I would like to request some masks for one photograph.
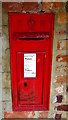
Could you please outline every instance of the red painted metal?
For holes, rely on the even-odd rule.
[[[12,93],[13,111],[31,110],[48,110],[49,108],[50,91],[51,73],[52,57],[52,53],[53,35],[54,18],[54,14],[52,13],[32,13],[28,14],[22,13],[9,13],[9,29],[10,45],[10,49],[11,67],[11,74],[12,92]],[[36,78],[24,78],[24,54],[27,53],[36,53]]]

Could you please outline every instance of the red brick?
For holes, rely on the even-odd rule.
[[[59,62],[68,62],[68,55],[57,55],[56,57],[56,61]]]
[[[57,97],[57,102],[60,103],[62,102],[63,97],[64,96],[60,95],[55,96]]]
[[[41,111],[43,112],[39,112],[39,118],[48,118],[48,111]]]
[[[55,119],[59,119],[60,120],[61,118],[61,114],[56,114],[55,117]]]
[[[54,2],[53,9],[56,10],[61,10],[62,6],[63,3],[61,2]]]
[[[59,73],[59,72],[62,73],[68,73],[68,65],[64,64],[65,65],[60,64],[62,65],[57,65],[56,68],[56,72]]]
[[[64,30],[60,30],[60,31],[56,33],[62,35],[64,34]]]
[[[24,2],[23,9],[25,11],[38,11],[39,10],[39,6],[38,2]]]
[[[44,2],[42,3],[43,9],[44,11],[49,10],[53,10],[51,11],[57,10],[61,10],[62,6],[63,3],[61,2]]]
[[[60,13],[58,15],[58,24],[64,24],[68,22],[68,13],[64,12]]]
[[[57,44],[57,49],[63,49],[61,50],[68,49],[68,40],[60,40],[62,41],[58,41]]]
[[[56,110],[64,111],[68,111],[68,105],[60,105],[56,107],[58,109]]]
[[[68,83],[68,76],[57,76],[56,81],[56,83]]]
[[[66,86],[66,92],[68,92],[68,86]]]
[[[4,118],[33,118],[34,112],[33,111],[29,112],[28,111],[25,111],[21,112],[4,112]]]
[[[61,29],[61,30],[57,32],[56,31],[57,35],[61,35],[66,34],[68,33],[67,30]]]
[[[4,118],[33,118],[36,112],[32,111],[31,112],[25,111],[21,112],[4,112]],[[38,114],[38,118],[48,118],[48,111],[38,111],[37,114]]]
[[[66,10],[68,13],[68,0],[66,3]]]
[[[23,3],[24,2],[2,2],[2,7],[3,11],[8,12],[21,12],[22,11]]]

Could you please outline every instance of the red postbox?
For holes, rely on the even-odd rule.
[[[54,14],[52,13],[13,13],[9,13],[9,29],[10,47],[11,73],[12,92],[12,97],[13,109],[14,111],[31,110],[48,110],[49,108],[50,90],[51,73],[52,57],[52,52],[53,34],[54,18]]]

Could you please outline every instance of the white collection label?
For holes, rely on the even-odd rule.
[[[35,53],[33,54],[24,54],[24,78],[31,78],[29,77],[33,78],[31,77],[35,78],[36,76],[36,54]]]

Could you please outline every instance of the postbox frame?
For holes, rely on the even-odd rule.
[[[12,36],[12,26],[11,22],[12,24],[11,18],[12,20],[12,14],[13,16],[17,14],[20,16],[22,14],[26,14],[24,13],[9,13],[9,29],[10,33],[9,31],[10,46],[10,55],[11,69],[11,78],[12,92],[12,101],[13,111],[18,111],[27,110],[25,111],[30,110],[49,110],[50,95],[50,91],[51,77],[52,60],[52,53],[53,39],[54,22],[54,14],[52,13],[38,13],[40,14],[44,14],[42,15],[46,14],[50,14],[52,19],[51,22],[51,32],[50,30],[51,34],[50,32],[51,36],[50,41],[49,40],[45,38],[47,42],[46,44],[47,44],[46,50],[49,52],[46,52],[45,56],[47,60],[46,61],[46,67],[45,71],[46,81],[45,79],[44,84],[46,84],[45,88],[46,87],[43,93],[44,98],[47,98],[43,100],[43,104],[41,105],[30,105],[32,106],[28,105],[21,105],[18,100],[17,84],[17,80],[16,76],[17,76],[15,71],[15,67],[16,63],[12,60],[14,59],[16,62],[16,57],[15,52],[13,56],[13,51]],[[19,49],[19,45],[17,49],[17,50],[21,49],[23,51],[22,47],[20,48]],[[31,13],[34,14],[38,14],[36,13]],[[34,51],[31,53],[35,53]],[[13,69],[13,65],[14,63],[14,67]],[[30,53],[29,50],[28,53]],[[27,14],[29,14],[28,12]],[[26,51],[25,53],[27,53]]]

